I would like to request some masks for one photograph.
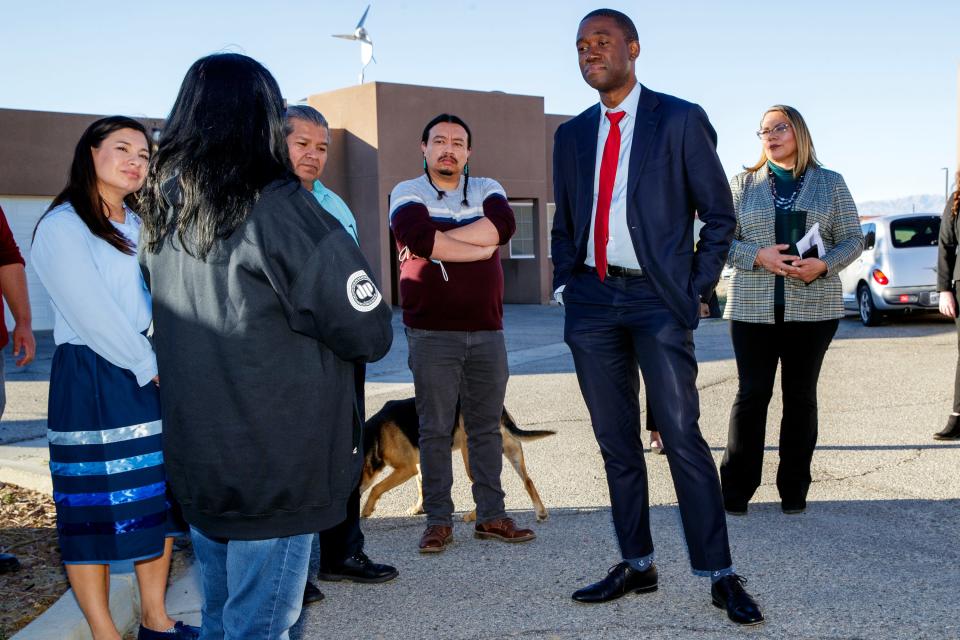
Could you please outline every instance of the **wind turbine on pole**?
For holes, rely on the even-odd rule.
[[[363,26],[369,11],[371,5],[368,5],[357,25],[353,34],[334,34],[332,37],[360,42],[360,46],[361,70],[359,76],[359,84],[364,83],[364,72],[367,65],[372,61],[376,62],[373,56],[373,43],[367,31]]]

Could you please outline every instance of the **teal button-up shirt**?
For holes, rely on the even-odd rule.
[[[354,216],[344,201],[336,194],[327,188],[317,179],[313,185],[312,194],[321,206],[325,210],[336,218],[354,239],[359,244],[356,221]]]

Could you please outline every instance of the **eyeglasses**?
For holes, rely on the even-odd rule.
[[[756,132],[757,137],[762,140],[774,137],[778,138],[784,135],[792,127],[787,123],[781,123],[770,129],[761,129]]]

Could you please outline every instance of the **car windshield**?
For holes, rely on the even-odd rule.
[[[898,219],[891,222],[890,227],[893,248],[929,247],[937,245],[941,218],[937,216],[931,215]]]

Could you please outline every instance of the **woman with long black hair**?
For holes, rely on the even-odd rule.
[[[115,115],[92,123],[77,144],[67,184],[37,224],[31,255],[32,262],[53,303],[55,352],[52,360],[48,412],[48,437],[60,549],[74,593],[96,640],[121,638],[111,618],[108,601],[110,564],[133,560],[140,591],[142,619],[138,637],[142,640],[196,638],[200,630],[170,619],[163,604],[172,551],[172,536],[187,529],[166,491],[156,357],[145,333],[151,322],[151,301],[135,258],[141,222],[129,204],[144,182],[150,151],[146,130],[137,120]]]
[[[300,614],[313,533],[341,523],[361,469],[360,428],[354,374],[355,363],[379,359],[392,342],[391,313],[371,279],[370,270],[352,237],[302,186],[289,167],[282,96],[272,75],[254,59],[236,54],[217,54],[200,59],[187,71],[148,175],[141,263],[154,300],[155,347],[162,379],[161,398],[165,416],[165,451],[171,486],[190,525],[204,593],[202,625],[203,637],[284,640]]]
[[[956,321],[958,328],[958,336],[960,336],[960,319],[957,312],[956,283],[960,278],[960,266],[957,262],[958,233],[960,205],[960,171],[957,171],[955,184],[959,187],[946,202],[940,227],[938,253],[938,275],[939,309],[942,314]],[[953,440],[960,439],[960,359],[958,359],[955,380],[953,407],[945,427],[933,435],[936,440]]]

